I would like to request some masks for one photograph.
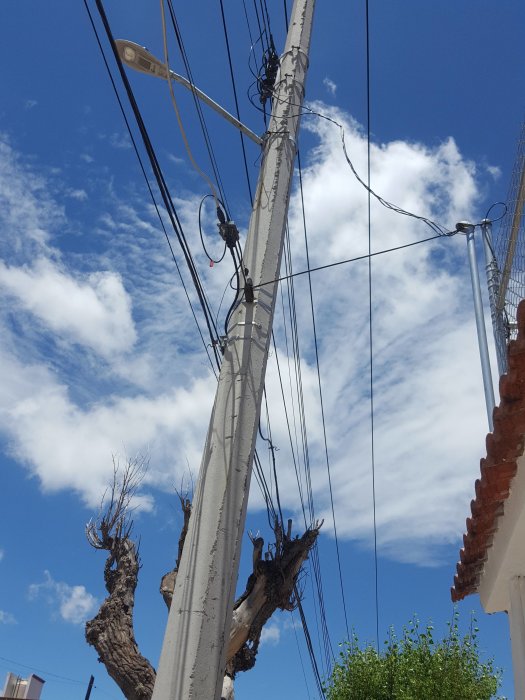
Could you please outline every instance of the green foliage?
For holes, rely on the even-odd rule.
[[[452,622],[447,623],[449,628],[447,636],[441,641],[434,640],[432,624],[422,631],[416,617],[403,630],[403,635],[399,639],[392,627],[384,650],[381,654],[370,644],[361,649],[356,635],[342,650],[340,662],[335,665],[328,683],[325,688],[327,700],[489,700],[494,697],[500,684],[500,672],[494,670],[492,661],[482,662],[479,657],[476,628],[473,619],[469,632],[462,637],[459,630],[458,612],[455,612]]]

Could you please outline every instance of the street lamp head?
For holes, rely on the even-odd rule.
[[[469,222],[465,221],[461,221],[456,224],[456,231],[462,233],[466,234],[473,233],[475,229],[475,225]]]
[[[167,71],[165,65],[145,48],[133,42],[125,40],[117,40],[115,42],[119,56],[126,65],[138,71],[161,78],[167,79]]]

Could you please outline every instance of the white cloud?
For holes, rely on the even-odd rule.
[[[129,350],[137,338],[131,314],[131,303],[122,283],[120,275],[110,272],[91,273],[83,279],[75,279],[57,264],[48,259],[40,258],[30,267],[9,267],[0,261],[0,286],[24,308],[32,313],[53,331],[90,348],[104,356]]]
[[[329,78],[326,76],[323,80],[323,84],[328,92],[333,96],[335,96],[337,91],[337,84]]]
[[[24,200],[17,230],[33,239],[34,214],[41,199],[49,214],[41,233],[39,255],[17,255],[1,264],[0,279],[18,306],[42,324],[33,345],[34,324],[26,323],[16,337],[6,317],[2,329],[5,343],[0,360],[0,423],[13,455],[38,477],[45,490],[74,489],[88,504],[96,506],[111,474],[111,454],[149,453],[151,466],[143,486],[171,484],[198,467],[215,387],[182,292],[150,211],[141,211],[116,195],[107,201],[89,235],[97,235],[97,253],[83,258],[90,270],[75,267],[76,259],[65,260],[51,247],[52,231],[63,226],[63,214],[42,187]],[[445,238],[372,259],[376,480],[378,540],[382,552],[400,560],[430,563],[438,556],[440,544],[457,539],[462,529],[484,444],[485,418],[463,238]],[[366,260],[311,274],[334,498],[339,536],[370,546],[372,539],[368,339],[368,264]],[[342,152],[339,128],[325,121],[305,117],[304,123],[317,145],[303,159],[303,178],[311,267],[366,254],[368,248],[367,193],[353,176]],[[466,161],[451,138],[436,147],[398,141],[371,145],[371,180],[373,189],[402,208],[437,219],[451,229],[457,220],[476,219],[477,187],[474,164]],[[306,277],[294,280],[313,493],[318,515],[327,519],[323,531],[330,533],[330,508]],[[268,363],[267,385],[283,507],[293,514],[298,528],[301,508],[274,352]],[[431,233],[420,221],[395,214],[372,200],[371,243],[373,252],[427,238]],[[320,104],[313,108],[345,123],[347,151],[359,173],[366,173],[367,142],[359,126],[343,113]],[[275,327],[295,450],[294,416],[298,416],[298,394],[288,388],[295,371],[286,356],[282,313],[279,302]],[[208,267],[203,251],[196,247],[195,258],[210,298],[217,306],[231,270],[226,266]],[[295,272],[306,269],[300,200],[295,194],[290,208],[290,230]],[[175,202],[189,241],[198,240],[196,197]],[[0,191],[17,192],[25,178],[37,183],[39,176],[24,171],[11,151],[10,181],[6,183],[0,166]],[[217,244],[213,214],[204,214],[204,230],[210,247]],[[39,343],[61,340],[59,359],[38,351]],[[252,509],[262,508],[263,502],[254,485],[250,502]],[[14,220],[16,200],[11,195],[12,217],[2,222],[7,231]],[[87,348],[110,362],[102,363],[83,350]],[[77,342],[78,354],[68,346]]]
[[[2,610],[0,610],[0,625],[3,624],[9,625],[12,624],[17,624],[17,620],[15,618],[12,614]]]
[[[64,582],[55,581],[47,569],[44,573],[44,582],[31,584],[28,590],[30,600],[44,598],[54,611],[58,613],[63,620],[73,624],[82,624],[97,611],[98,600],[81,585],[72,586]]]
[[[74,199],[78,201],[85,201],[88,199],[88,195],[86,191],[83,189],[71,189],[66,192],[66,196],[67,196],[72,199]]]
[[[280,629],[278,625],[274,623],[269,623],[263,627],[261,635],[260,640],[261,645],[265,644],[269,644],[275,646],[279,643],[280,639]]]
[[[2,610],[0,610],[0,624],[16,624],[17,622],[13,615],[9,613]]]
[[[496,166],[487,165],[486,167],[487,171],[492,177],[495,181],[499,180],[502,174],[501,169],[500,167]]]
[[[24,104],[26,110],[30,110],[37,106],[38,104],[39,103],[35,100],[31,99],[27,99],[25,102],[25,106]]]

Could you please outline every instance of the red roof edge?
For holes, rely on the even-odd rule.
[[[505,502],[510,492],[511,484],[517,470],[517,459],[524,453],[525,445],[525,299],[518,305],[517,316],[518,334],[516,340],[510,341],[508,349],[508,374],[502,376],[499,383],[500,403],[493,411],[494,431],[486,436],[487,457],[480,460],[480,478],[475,481],[475,497],[471,504],[471,516],[466,521],[466,532],[463,538],[464,547],[460,551],[460,560],[457,564],[451,595],[452,601],[456,602],[477,591],[494,534],[498,528],[498,520],[504,511]]]

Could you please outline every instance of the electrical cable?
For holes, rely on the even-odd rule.
[[[216,342],[218,338],[217,330],[214,326],[214,320],[188,245],[178,215],[154,150],[131,87],[120,58],[104,8],[102,0],[95,0],[108,40],[112,48],[115,59],[147,153],[167,212],[185,259],[201,305],[212,344],[217,366],[220,366],[220,358],[217,351]]]
[[[344,127],[335,119],[310,108],[305,104],[296,106],[300,109],[296,116],[303,115],[309,115],[318,117],[336,125],[339,129],[341,138],[344,156],[352,172],[359,183],[367,190],[368,184],[361,178],[347,152]],[[407,216],[422,221],[438,234],[443,235],[450,235],[446,228],[440,224],[426,217],[412,213],[390,202],[379,195],[375,191],[371,189],[370,194],[383,206],[401,215]]]
[[[201,216],[202,208],[203,204],[208,197],[212,197],[214,195],[208,194],[202,198],[200,203],[198,213],[198,221],[200,238],[203,249],[205,254],[210,262],[214,264],[219,264],[223,259],[225,255],[226,251],[226,241],[224,244],[224,249],[222,254],[220,258],[216,260],[208,253],[204,240],[202,228]]]
[[[386,249],[369,254],[365,254],[358,256],[311,268],[287,275],[282,276],[273,280],[262,282],[252,288],[257,289],[266,285],[273,284],[314,272],[320,271],[346,264],[359,261],[412,247],[416,245],[440,239],[444,236],[440,234],[398,246]],[[459,232],[457,231],[451,231],[446,235],[450,237]]]
[[[172,105],[174,109],[179,128],[189,159],[195,170],[208,184],[217,206],[219,206],[219,201],[216,189],[213,183],[206,173],[200,168],[195,159],[191,150],[190,146],[183,124],[181,116],[173,89],[169,60],[166,25],[164,7],[164,0],[160,0],[161,19],[164,55],[164,65],[166,69],[167,79]]]
[[[322,680],[317,663],[309,631],[297,586],[294,586],[294,590],[297,602],[297,607],[300,617],[311,662],[318,691],[322,698],[326,698],[324,691]]]
[[[240,122],[241,120],[237,92],[232,62],[228,32],[223,3],[223,0],[220,0],[220,5],[223,29],[227,53],[229,67],[237,118]],[[242,132],[239,132],[244,165],[248,188],[251,203],[253,204],[253,197],[248,168],[244,136]]]
[[[0,656],[0,660],[7,662],[7,663],[41,673],[45,674],[47,676],[51,676],[61,681],[81,685],[85,685],[85,681],[81,681],[76,679],[72,679],[67,677],[50,672],[43,669],[32,666],[15,661],[2,656]]]
[[[214,365],[212,360],[208,351],[208,346],[205,341],[183,277],[163,220],[150,183],[126,114],[105,54],[98,32],[88,5],[87,0],[84,0],[84,4],[108,75],[128,132],[136,156],[155,210],[169,248],[172,259],[175,265],[187,300],[200,337],[206,353],[213,369]]]
[[[350,640],[350,635],[344,588],[336,521],[329,455],[326,429],[326,425],[322,386],[319,357],[315,315],[311,275],[309,272],[308,279],[310,304],[315,355],[318,383],[319,397],[323,435],[325,457],[328,479],[329,491],[332,517],[340,586],[347,636]],[[310,267],[310,263],[306,219],[300,152],[298,150],[298,162],[299,184],[302,214],[306,260],[308,269]]]
[[[301,359],[297,319],[295,307],[295,297],[293,277],[287,285],[291,292],[289,298],[290,326],[292,334],[292,341],[300,421],[300,428],[307,499],[311,527],[315,522],[315,511],[313,499],[306,418],[301,368]],[[314,576],[317,593],[317,598],[314,594],[314,609],[318,634],[319,635],[319,624],[317,614],[317,603],[319,607],[319,617],[321,621],[321,626],[325,658],[327,670],[330,666],[330,661],[334,656],[327,625],[318,547],[317,542],[311,551],[310,563]],[[289,244],[289,231],[287,225],[286,230],[285,245],[287,269],[291,269],[291,250]],[[321,647],[321,641],[319,637],[319,645]]]
[[[367,185],[368,245],[368,280],[369,302],[369,363],[370,371],[369,375],[370,397],[371,450],[372,493],[373,509],[373,528],[374,562],[375,601],[376,641],[377,652],[379,655],[379,596],[378,573],[377,529],[376,506],[375,447],[374,398],[373,343],[372,278],[371,235],[371,196],[372,192],[370,183],[371,171],[371,141],[370,104],[370,52],[369,29],[369,1],[365,0],[366,10],[365,14],[366,30],[366,80],[367,90],[366,94],[367,100]]]
[[[303,661],[302,655],[299,644],[299,641],[295,625],[295,621],[293,615],[293,610],[291,610],[290,613],[292,621],[292,626],[294,633],[297,648],[304,679],[305,684],[308,697],[308,700],[311,700],[310,690],[307,679],[306,674],[305,667]]]
[[[225,204],[228,220],[230,217],[228,213],[229,209],[228,201],[226,197],[213,147],[202,108],[201,103],[193,89],[191,90],[196,110],[212,168],[221,198]],[[172,25],[188,78],[192,86],[195,84],[188,57],[185,49],[181,31],[174,10],[172,0],[167,0],[167,4]]]

